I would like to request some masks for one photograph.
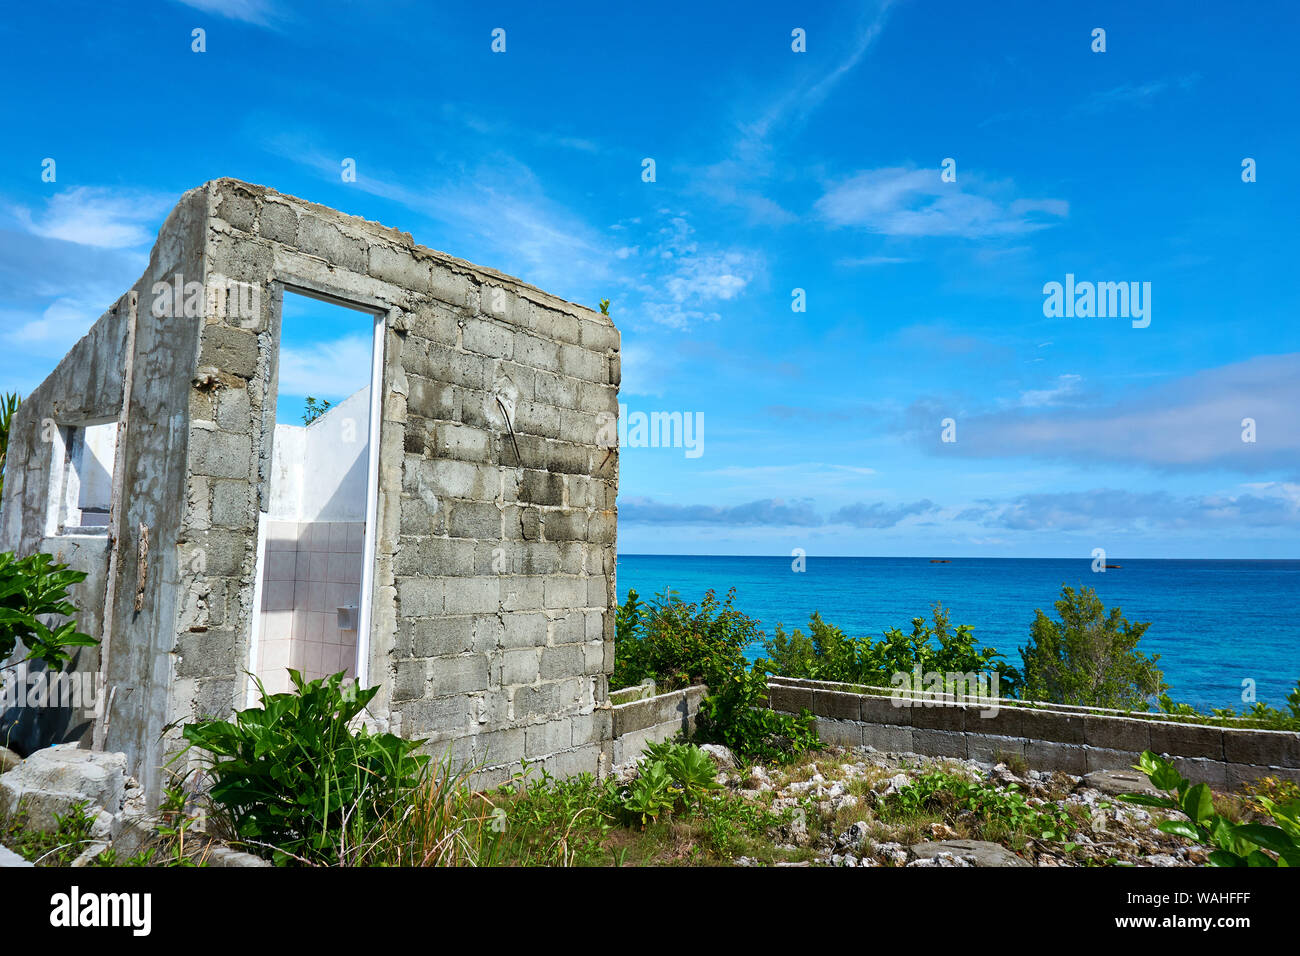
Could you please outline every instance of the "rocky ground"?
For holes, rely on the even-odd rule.
[[[796,865],[873,866],[1044,866],[1130,865],[1171,867],[1204,865],[1208,852],[1155,829],[1164,814],[1117,800],[1117,793],[1139,791],[1154,792],[1144,775],[1132,770],[1100,771],[1083,777],[963,760],[877,752],[872,749],[829,748],[790,768],[727,769],[725,759],[720,780],[741,798],[797,811],[778,848],[804,852]],[[890,811],[889,798],[927,772],[937,769],[994,788],[1021,792],[1030,806],[1046,809],[1051,803],[1064,810],[1073,824],[1061,840],[1044,840],[976,819],[958,806],[909,816]],[[735,862],[747,866],[758,861],[742,857]],[[993,830],[999,839],[978,839]]]

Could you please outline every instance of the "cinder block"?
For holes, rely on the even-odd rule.
[[[897,698],[868,695],[861,695],[859,702],[862,720],[869,723],[878,723],[899,726],[912,726],[912,707],[901,698]]]
[[[863,726],[860,722],[831,719],[819,717],[816,721],[816,730],[819,737],[824,743],[846,747],[858,747],[862,745],[864,737]]]
[[[525,755],[529,758],[542,757],[572,747],[572,728],[571,719],[567,717],[542,723],[528,725],[525,729]]]
[[[473,618],[468,616],[410,620],[406,625],[409,635],[410,654],[416,658],[442,657],[464,653],[471,649],[473,641]]]
[[[543,648],[541,654],[541,677],[545,680],[553,680],[586,674],[584,645],[579,644],[570,644]]]
[[[1223,745],[1225,759],[1230,762],[1243,764],[1278,767],[1300,768],[1300,733],[1289,731],[1281,731],[1246,729],[1223,729]]]
[[[484,655],[473,654],[463,656],[431,659],[428,664],[428,692],[431,697],[445,696],[453,694],[461,694],[487,689],[489,684],[487,659]]]
[[[813,691],[809,688],[800,688],[774,683],[769,679],[768,686],[768,698],[771,709],[788,713],[798,714],[806,709],[811,711],[813,704]]]
[[[1025,759],[1032,768],[1047,771],[1058,771],[1080,776],[1088,771],[1086,751],[1083,745],[1035,739],[1027,739],[1025,750]]]
[[[429,262],[416,259],[411,250],[391,247],[382,243],[372,243],[369,248],[369,274],[382,280],[412,291],[427,292],[431,291],[431,267]]]
[[[1022,726],[1020,735],[1032,741],[1081,745],[1085,743],[1084,730],[1084,723],[1082,715],[1051,711],[1034,708],[1023,708],[1021,712]],[[1082,757],[1078,763],[1082,767]]]
[[[966,728],[966,711],[963,706],[930,702],[913,702],[911,708],[911,724],[916,730],[937,730],[963,734]]]
[[[1276,777],[1281,776],[1278,772],[1268,767],[1236,763],[1229,763],[1225,765],[1226,787],[1231,792],[1238,792],[1246,786],[1266,777],[1272,776]]]
[[[922,729],[914,727],[911,732],[912,742],[912,751],[927,756],[967,759],[968,751],[965,733],[928,729]]]
[[[1219,760],[1200,758],[1172,757],[1172,762],[1179,773],[1190,780],[1192,784],[1205,783],[1215,790],[1224,791],[1228,789],[1228,781],[1227,764]]]
[[[303,252],[323,258],[335,266],[359,273],[366,273],[368,265],[367,245],[355,237],[345,236],[337,224],[308,213],[300,218],[298,232],[298,246]]]
[[[1084,734],[1086,743],[1089,747],[1120,751],[1141,753],[1151,748],[1151,722],[1138,718],[1126,718],[1087,714],[1084,718]]]
[[[1016,757],[1024,758],[1025,742],[1023,738],[971,733],[967,732],[966,736],[968,759],[978,760],[990,763],[1002,762],[1009,758]]]
[[[1099,770],[1129,770],[1137,764],[1140,757],[1140,752],[1085,746],[1085,764],[1088,772]]]
[[[1150,749],[1155,752],[1179,757],[1202,758],[1220,762],[1224,762],[1224,732],[1222,728],[1212,726],[1150,721]]]
[[[813,713],[820,717],[830,718],[837,721],[860,721],[862,716],[860,695],[834,691],[818,690],[813,693]]]

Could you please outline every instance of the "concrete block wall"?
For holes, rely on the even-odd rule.
[[[611,757],[611,766],[618,766],[637,760],[647,743],[658,743],[683,733],[689,736],[693,732],[701,701],[708,692],[707,686],[701,684],[611,706],[613,746]]]
[[[1003,702],[996,708],[967,704],[898,706],[888,694],[863,694],[850,685],[773,676],[768,680],[768,706],[792,714],[807,709],[816,717],[818,733],[824,741],[845,746],[871,746],[878,750],[987,761],[1013,755],[1022,757],[1031,768],[1080,774],[1103,769],[1128,769],[1145,749],[1170,756],[1185,778],[1228,791],[1267,775],[1300,782],[1300,733],[1201,725],[1128,716],[1122,712],[1062,705],[1027,707]]]
[[[188,192],[168,219],[132,297],[133,323],[107,316],[43,387],[52,402],[101,382],[94,414],[123,417],[104,588],[86,614],[105,618],[105,671],[117,695],[97,727],[96,746],[124,751],[147,788],[157,790],[161,765],[180,745],[178,723],[244,706],[257,568],[257,515],[268,506],[280,301],[285,288],[365,308],[383,319],[378,482],[367,684],[381,686],[370,714],[373,723],[503,773],[522,757],[544,760],[555,773],[607,767],[613,744],[606,683],[613,666],[619,334],[608,318],[496,272],[417,245],[405,233],[249,184],[223,178]],[[201,282],[208,295],[199,316],[157,315],[156,282]],[[33,526],[21,478],[5,490],[6,540],[32,542]],[[137,386],[124,388],[112,372],[125,355]],[[18,433],[28,435],[44,399],[18,416]],[[18,457],[25,471],[40,450],[29,440]],[[253,291],[251,315],[233,307]]]

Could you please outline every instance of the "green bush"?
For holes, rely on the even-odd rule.
[[[1227,719],[1238,719],[1249,722],[1245,726],[1261,727],[1267,729],[1300,731],[1300,681],[1295,685],[1286,698],[1286,710],[1268,705],[1261,701],[1256,702],[1239,714],[1231,707],[1213,708],[1207,716],[1186,703],[1175,703],[1168,693],[1161,694],[1157,700],[1158,708],[1161,713],[1179,717]]]
[[[699,683],[713,684],[746,665],[745,651],[758,637],[758,623],[734,608],[735,592],[733,588],[722,602],[718,600],[714,591],[710,590],[699,604],[685,602],[672,592],[665,592],[648,604],[641,603],[635,591],[630,591],[627,600],[616,614],[617,637],[615,666],[610,685],[612,690],[635,685],[648,678],[655,679],[660,692]]]
[[[24,660],[39,660],[52,670],[60,669],[72,658],[68,648],[97,645],[98,640],[78,631],[75,620],[71,620],[77,609],[68,599],[67,588],[86,579],[86,574],[55,562],[51,555],[39,553],[19,559],[10,551],[0,554],[0,662],[8,659],[20,641],[27,650]],[[69,618],[51,626],[43,618]]]
[[[805,709],[797,716],[769,709],[766,705],[767,674],[756,664],[751,670],[739,669],[710,687],[711,693],[702,700],[696,723],[696,739],[725,745],[742,759],[781,763],[791,762],[800,755],[819,746],[814,717]]]
[[[685,602],[672,592],[661,593],[651,604],[642,603],[634,590],[616,613],[617,638],[615,668],[610,684],[612,690],[634,685],[648,678],[655,680],[659,691],[706,683],[711,691],[701,704],[696,733],[699,740],[725,744],[741,758],[786,761],[818,744],[811,715],[792,716],[765,708],[766,675],[760,667],[748,668],[744,652],[762,638],[757,622],[734,608],[734,587],[721,602],[711,589],[699,604]]]
[[[972,673],[995,672],[999,675],[999,696],[1014,696],[1021,675],[993,648],[978,648],[970,625],[951,627],[949,613],[936,603],[932,609],[933,626],[928,626],[924,618],[914,618],[910,635],[892,627],[878,642],[867,638],[852,638],[814,613],[811,617],[808,636],[797,629],[788,635],[779,625],[773,637],[763,642],[767,658],[759,662],[769,673],[788,677],[841,682],[877,687],[890,687],[896,674],[911,673],[918,667],[928,673]]]
[[[1215,812],[1212,792],[1206,784],[1190,785],[1169,760],[1146,750],[1135,768],[1142,771],[1156,788],[1170,794],[1163,797],[1136,793],[1122,794],[1121,799],[1135,804],[1180,812],[1187,820],[1167,820],[1159,824],[1158,829],[1213,849],[1209,856],[1209,865],[1217,867],[1300,867],[1300,799],[1281,802],[1262,796],[1256,798],[1260,807],[1275,821],[1272,825],[1256,823],[1235,824]]]
[[[1061,620],[1055,621],[1037,609],[1029,644],[1020,650],[1024,665],[1023,698],[1063,704],[1146,711],[1149,698],[1165,690],[1163,675],[1156,665],[1160,655],[1147,656],[1137,650],[1137,643],[1151,624],[1127,622],[1118,606],[1108,612],[1091,587],[1078,591],[1063,585],[1061,599],[1054,603]]]
[[[240,711],[229,721],[214,720],[185,725],[182,733],[191,746],[209,753],[208,772],[215,781],[208,795],[218,814],[233,836],[280,865],[296,861],[315,865],[349,862],[362,852],[390,811],[402,801],[408,801],[423,778],[428,757],[411,753],[424,741],[407,741],[389,733],[371,734],[363,727],[355,733],[349,725],[379,690],[341,689],[342,673],[305,683],[299,671],[290,670],[294,692],[268,695],[260,682],[261,706]]]

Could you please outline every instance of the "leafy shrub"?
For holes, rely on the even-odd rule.
[[[1213,708],[1208,716],[1187,703],[1175,703],[1168,693],[1161,694],[1156,702],[1161,713],[1179,717],[1229,719],[1248,721],[1245,725],[1280,730],[1300,731],[1300,680],[1286,698],[1286,710],[1270,706],[1260,700],[1238,715],[1232,707]]]
[[[819,742],[813,716],[805,709],[797,716],[769,709],[766,705],[767,675],[759,665],[749,670],[739,669],[719,683],[710,685],[711,693],[703,699],[697,716],[696,739],[725,745],[741,758],[776,763],[788,763],[807,751],[817,749]]]
[[[19,559],[10,551],[0,554],[0,661],[6,660],[20,641],[28,650],[24,660],[40,660],[51,669],[60,669],[72,658],[68,648],[97,645],[98,640],[78,631],[75,620],[65,620],[50,627],[42,618],[72,618],[77,609],[68,598],[67,588],[86,579],[86,573],[69,569],[67,565],[56,563],[50,554],[38,553]]]
[[[1023,833],[1042,840],[1063,841],[1074,825],[1067,812],[1056,804],[1033,805],[1014,783],[1004,787],[981,782],[976,783],[939,769],[923,774],[885,799],[884,814],[905,817],[935,812],[955,820],[967,815],[978,828],[996,833],[1000,832]]]
[[[215,781],[208,795],[234,836],[281,865],[294,861],[316,864],[343,863],[361,852],[387,814],[420,784],[429,757],[411,753],[424,741],[407,741],[389,733],[371,734],[363,727],[354,733],[349,725],[379,690],[341,690],[342,673],[305,683],[300,672],[290,669],[294,692],[268,695],[260,682],[261,706],[240,711],[229,721],[215,720],[185,725],[182,733],[191,746],[209,752],[208,771]]]
[[[700,740],[724,744],[742,758],[786,761],[818,744],[811,715],[791,716],[765,708],[766,675],[760,667],[748,668],[744,652],[761,638],[757,622],[734,608],[735,592],[733,587],[722,602],[711,589],[699,604],[685,602],[672,592],[661,594],[651,604],[642,603],[634,590],[616,613],[617,639],[615,669],[610,684],[612,690],[634,685],[648,678],[655,680],[660,691],[701,683],[708,684],[711,693],[702,702],[695,734]]]
[[[1167,820],[1160,823],[1158,829],[1213,849],[1209,856],[1209,865],[1219,867],[1251,867],[1300,866],[1300,798],[1281,803],[1265,796],[1255,797],[1259,808],[1273,819],[1274,825],[1255,823],[1234,824],[1216,812],[1210,787],[1203,783],[1192,786],[1167,759],[1146,750],[1135,768],[1142,771],[1156,788],[1166,792],[1170,796],[1156,796],[1136,793],[1122,794],[1121,799],[1134,804],[1181,812],[1187,820]]]
[[[1091,587],[1078,591],[1063,585],[1061,599],[1054,603],[1060,619],[1056,622],[1037,609],[1028,646],[1020,648],[1024,666],[1023,696],[1027,699],[1066,704],[1146,711],[1148,698],[1165,690],[1162,673],[1156,666],[1159,655],[1148,657],[1137,650],[1137,644],[1151,623],[1128,623],[1117,606],[1108,612]]]
[[[977,647],[972,628],[963,624],[952,630],[949,613],[936,603],[932,609],[933,626],[928,626],[924,618],[914,618],[910,635],[892,627],[879,641],[846,636],[842,630],[823,621],[818,612],[812,615],[807,636],[797,629],[788,635],[778,624],[773,638],[763,641],[767,658],[759,663],[769,672],[788,677],[842,682],[877,687],[889,687],[895,674],[912,673],[917,666],[924,672],[952,673],[998,672],[1000,695],[1014,696],[1021,675],[994,649]]]
[[[12,418],[22,401],[21,396],[16,393],[6,393],[0,400],[0,494],[3,494],[5,465],[7,458],[7,448],[9,440]]]
[[[1268,810],[1260,798],[1265,798],[1276,804],[1285,804],[1300,800],[1300,783],[1291,780],[1270,776],[1266,776],[1257,780],[1249,782],[1242,788],[1246,805],[1255,814],[1267,814]]]
[[[664,592],[648,605],[640,602],[634,590],[616,614],[617,639],[615,665],[610,685],[612,690],[634,685],[652,677],[661,691],[702,683],[713,684],[746,665],[745,651],[758,637],[758,623],[734,608],[735,592],[733,588],[722,602],[711,589],[699,604],[685,602],[673,592]]]
[[[624,814],[643,826],[665,814],[701,805],[721,788],[716,779],[717,771],[712,759],[696,746],[668,741],[647,746],[645,754],[638,766],[638,775],[629,786],[623,804]]]

